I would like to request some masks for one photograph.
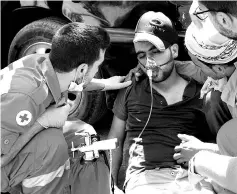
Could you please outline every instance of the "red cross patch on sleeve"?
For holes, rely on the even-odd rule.
[[[21,126],[25,126],[30,123],[30,122],[32,118],[32,116],[31,112],[30,112],[27,110],[23,110],[19,112],[16,116],[16,120],[17,124]]]
[[[41,112],[38,105],[32,100],[32,98],[27,95],[20,93],[8,93],[1,96],[1,117],[2,115],[1,121],[2,127],[9,131],[18,133],[20,132],[22,133],[27,128],[31,127],[35,122]]]

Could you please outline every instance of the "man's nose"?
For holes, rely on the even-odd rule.
[[[145,66],[146,66],[147,69],[150,69],[156,66],[156,62],[155,62],[154,58],[150,57],[147,57]]]

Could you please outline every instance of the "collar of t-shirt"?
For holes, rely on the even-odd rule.
[[[41,68],[43,75],[50,90],[56,103],[57,104],[61,99],[61,92],[59,82],[57,78],[56,74],[48,57],[48,55],[45,56],[40,58],[39,57],[38,63],[41,63]]]
[[[191,98],[195,96],[197,92],[197,87],[196,82],[192,79],[182,75],[183,78],[188,81],[188,83],[184,91],[183,96],[183,100],[188,99],[186,98]],[[150,93],[149,79],[147,79],[149,78],[145,79],[143,83],[144,83],[145,91],[149,93]]]

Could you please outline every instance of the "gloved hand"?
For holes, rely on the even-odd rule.
[[[98,90],[102,91],[111,90],[116,90],[124,88],[129,86],[130,84],[131,86],[132,81],[124,81],[125,77],[126,76],[114,76],[107,79],[100,79],[94,78],[87,84],[82,86],[81,84],[77,86],[78,85],[72,84],[75,86],[69,87],[70,91],[91,91]],[[83,86],[83,90],[82,88]]]
[[[57,108],[53,106],[49,107],[37,120],[40,124],[42,126],[45,128],[53,127],[55,128],[59,128],[63,127],[64,124],[67,119],[70,109],[70,105],[68,104],[65,105]]]
[[[132,77],[135,76],[135,80],[138,81],[139,81],[139,77],[141,77],[144,73],[142,69],[142,64],[141,66],[139,62],[138,65],[134,68],[130,70],[126,77],[124,81],[132,80]]]
[[[103,90],[101,91],[111,90],[115,90],[124,88],[129,86],[130,84],[131,86],[132,81],[125,81],[124,83],[125,77],[126,76],[115,76],[105,79],[101,79],[100,83],[104,84],[105,86]]]

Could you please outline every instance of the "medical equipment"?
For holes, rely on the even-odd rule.
[[[84,159],[89,161],[99,157],[99,152],[97,151],[104,150],[110,150],[114,149],[118,147],[118,143],[117,138],[106,140],[98,141],[98,139],[97,135],[93,134],[92,135],[86,132],[82,133],[77,133],[76,131],[75,135],[79,135],[84,137],[85,139],[85,144],[77,147],[75,148],[73,143],[72,141],[72,146],[71,150],[73,153],[73,158],[74,156],[74,152],[77,151],[85,153],[84,157],[83,157]]]
[[[138,136],[138,137],[134,139],[135,141],[135,143],[134,150],[136,147],[137,142],[141,141],[141,138],[140,138],[146,127],[150,119],[152,111],[153,103],[153,99],[152,84],[152,67],[153,69],[156,65],[156,64],[155,60],[151,58],[147,58],[146,66],[147,70],[147,75],[149,79],[149,82],[151,94],[151,102],[150,109],[149,113],[148,118],[142,130]]]
[[[83,164],[87,162],[95,162],[96,159],[100,157],[100,155],[99,151],[109,150],[109,160],[110,164],[109,177],[109,184],[111,187],[110,192],[113,192],[114,188],[113,189],[112,178],[112,171],[111,173],[112,165],[112,149],[114,149],[118,147],[118,143],[117,138],[115,138],[107,140],[98,141],[99,139],[99,137],[95,134],[91,134],[87,132],[83,132],[83,133],[76,132],[75,135],[84,137],[85,141],[85,143],[77,147],[74,147],[74,143],[72,141],[72,146],[71,150],[73,154],[73,159],[74,157],[74,152],[76,151],[84,153],[83,159],[81,164]]]
[[[149,114],[146,122],[142,130],[136,139],[135,137],[134,139],[135,143],[131,147],[129,152],[131,156],[132,155],[133,155],[134,150],[136,149],[137,143],[142,141],[141,136],[146,128],[151,116],[153,105],[153,100],[152,83],[152,67],[153,69],[156,65],[156,63],[154,59],[147,58],[146,67],[147,71],[147,75],[149,79],[150,90],[151,92],[150,91],[151,97],[151,102]]]

